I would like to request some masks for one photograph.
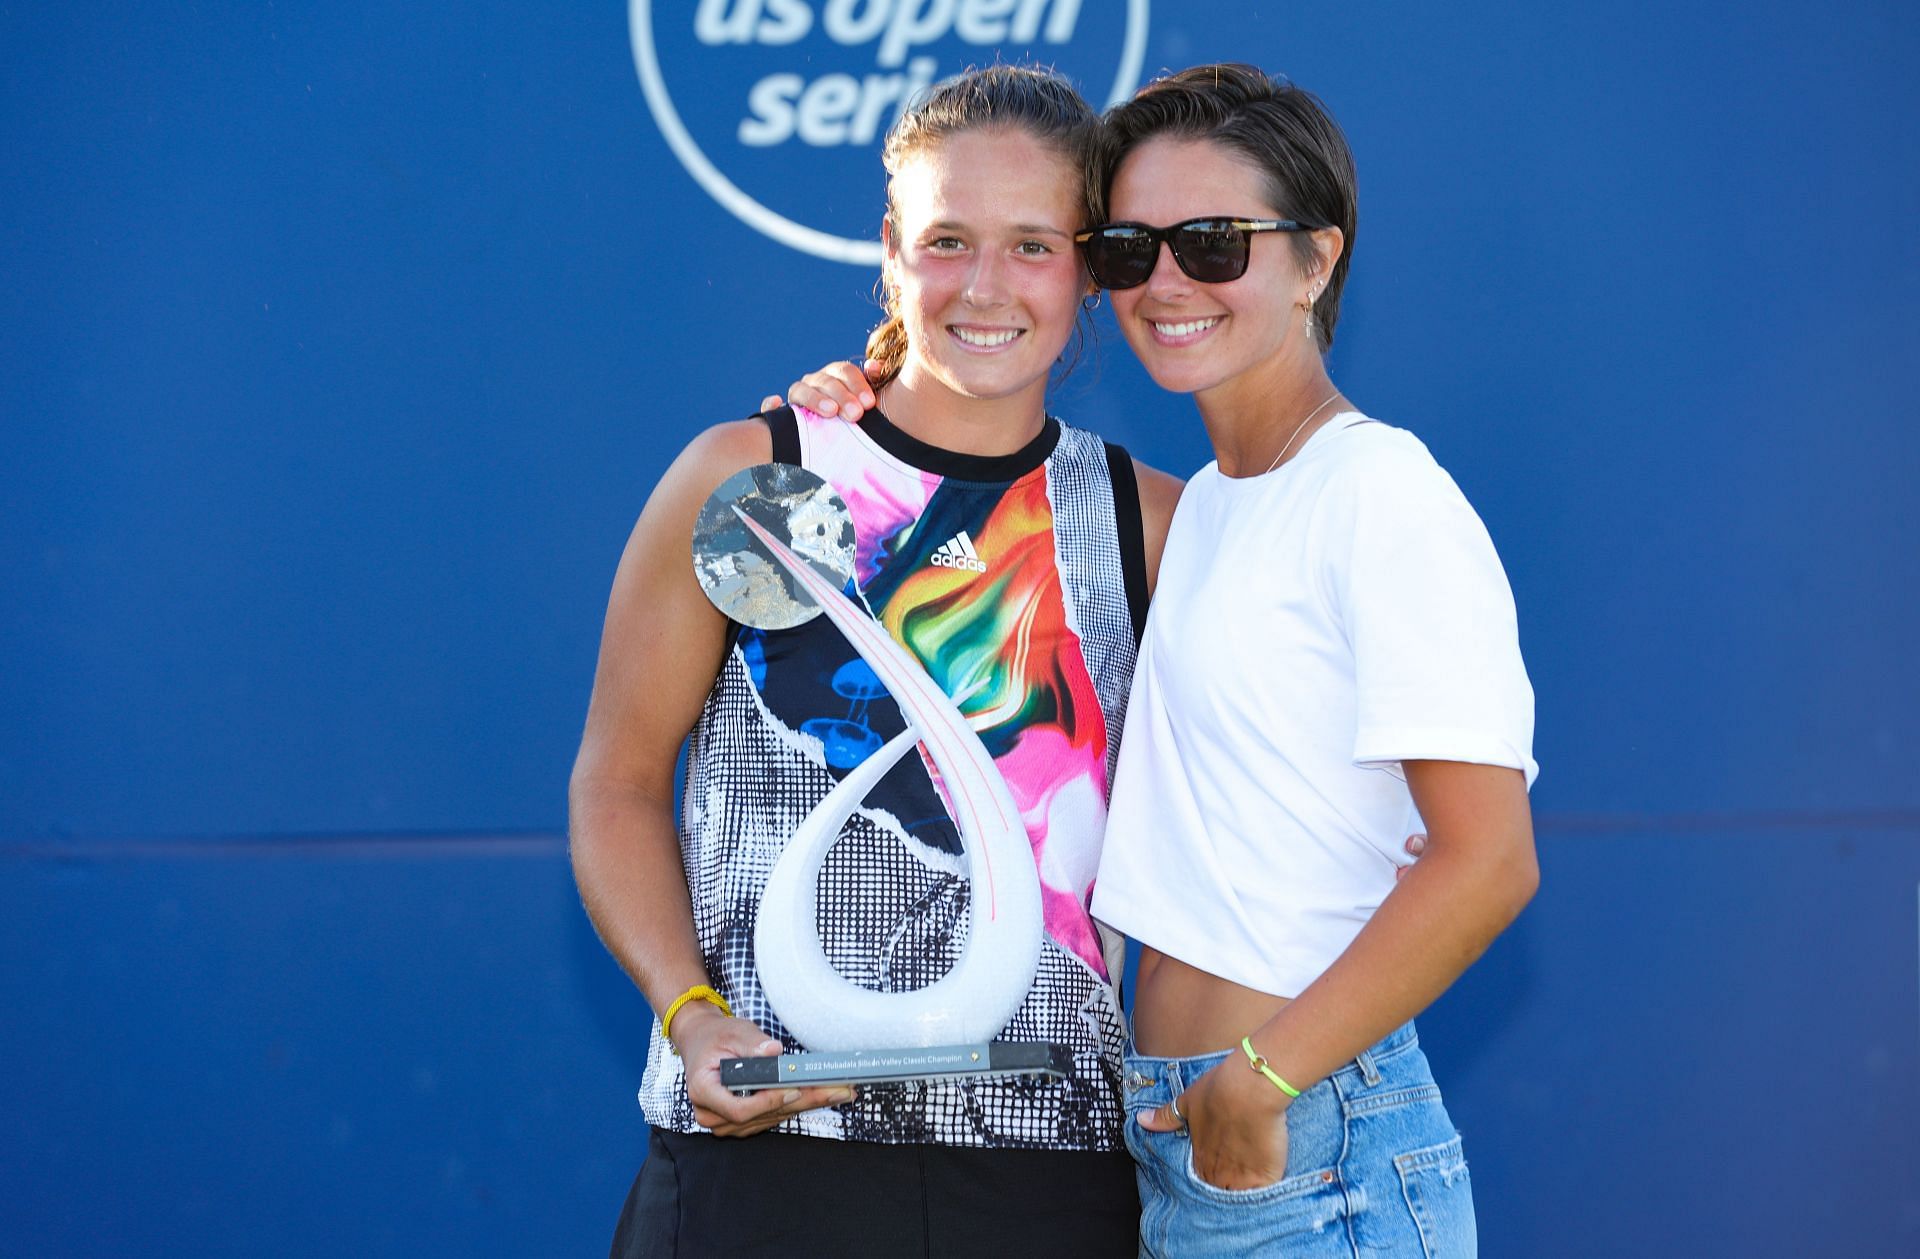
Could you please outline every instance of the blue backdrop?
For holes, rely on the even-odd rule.
[[[1511,572],[1539,703],[1541,897],[1426,1021],[1426,1038],[1470,1147],[1487,1256],[1911,1254],[1920,1244],[1920,671],[1913,665],[1920,415],[1906,353],[1920,332],[1920,11],[1907,4],[1322,5],[1104,0],[473,5],[0,5],[0,661],[0,1254],[563,1255],[600,1253],[645,1141],[634,1099],[649,1016],[580,913],[564,858],[564,796],[614,560],[652,482],[688,436],[863,340],[874,272],[788,243],[871,239],[883,201],[872,130],[919,77],[1031,48],[1104,99],[1130,70],[1249,58],[1320,91],[1347,128],[1361,166],[1362,222],[1333,369],[1356,401],[1422,435],[1480,508]],[[1056,407],[1182,474],[1206,458],[1191,404],[1153,390],[1109,324]]]

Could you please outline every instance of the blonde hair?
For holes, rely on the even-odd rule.
[[[1065,78],[1050,69],[1028,66],[996,65],[971,70],[938,84],[903,113],[887,133],[882,159],[889,176],[886,218],[890,234],[898,241],[899,223],[892,193],[892,179],[911,159],[956,134],[985,127],[1023,132],[1058,152],[1082,183],[1081,199],[1085,221],[1093,220],[1091,164],[1098,147],[1101,120]],[[907,330],[899,312],[899,299],[883,272],[880,285],[885,317],[869,336],[865,355],[880,365],[868,375],[876,389],[898,376],[909,351]]]

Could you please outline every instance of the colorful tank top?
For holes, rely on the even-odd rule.
[[[995,760],[1021,810],[1040,877],[1046,935],[1032,988],[998,1039],[1051,1041],[1071,1048],[1074,1069],[1067,1080],[985,1079],[860,1087],[852,1103],[791,1118],[778,1131],[873,1142],[1097,1150],[1120,1148],[1118,939],[1104,939],[1088,913],[1113,767],[1146,599],[1137,492],[1126,453],[1052,419],[1028,448],[1003,458],[960,455],[920,443],[874,412],[858,425],[785,409],[770,415],[776,459],[801,463],[835,487],[855,519],[858,599],[959,703]],[[738,1013],[798,1050],[761,991],[753,951],[755,915],[768,873],[792,831],[842,776],[906,726],[891,696],[826,617],[774,633],[740,627],[689,743],[679,831],[697,935],[708,974]],[[946,974],[966,936],[969,894],[958,833],[922,755],[909,755],[885,776],[848,823],[820,873],[819,927],[827,956],[844,976],[878,990],[910,991]],[[651,1125],[697,1132],[679,1060],[667,1047],[656,1019],[640,1101]]]

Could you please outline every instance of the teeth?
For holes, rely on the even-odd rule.
[[[1175,323],[1152,321],[1152,325],[1162,336],[1179,337],[1191,335],[1212,327],[1219,322],[1219,316],[1204,319]]]
[[[967,344],[985,348],[995,347],[1009,343],[1021,334],[1018,329],[987,332],[956,326],[951,329],[957,337]]]

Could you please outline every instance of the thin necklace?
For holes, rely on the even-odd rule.
[[[1289,451],[1301,430],[1327,406],[1340,396],[1340,390],[1337,388],[1304,418],[1289,437],[1286,444],[1261,476],[1273,471]]]

